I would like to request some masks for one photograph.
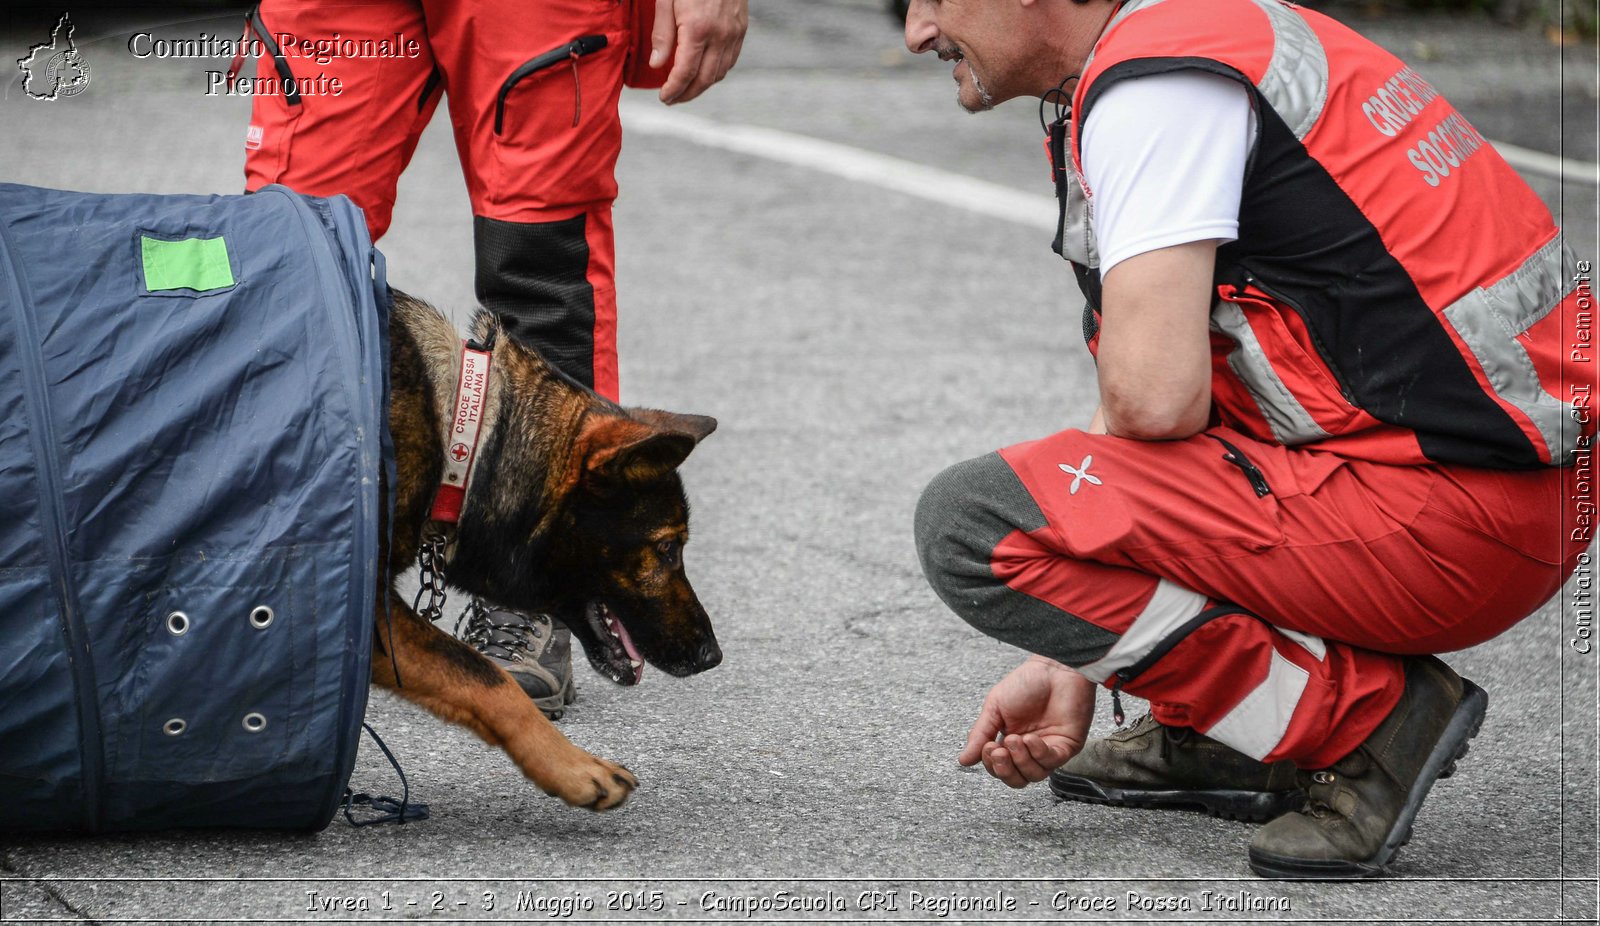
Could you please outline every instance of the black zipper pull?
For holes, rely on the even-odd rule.
[[[1259,469],[1250,461],[1230,450],[1224,457],[1225,460],[1240,468],[1247,478],[1251,485],[1253,490],[1258,497],[1264,497],[1271,493],[1270,487]]]
[[[1271,489],[1263,473],[1231,443],[1214,434],[1206,433],[1205,436],[1210,437],[1223,447],[1225,451],[1222,457],[1225,461],[1239,468],[1246,477],[1258,498],[1271,494]]]
[[[1111,688],[1112,695],[1113,717],[1115,725],[1120,728],[1124,725],[1125,715],[1120,695],[1123,685],[1128,679],[1124,671],[1118,671],[1115,675],[1115,679]]]

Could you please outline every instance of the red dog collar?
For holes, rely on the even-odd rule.
[[[480,349],[472,342],[464,341],[452,423],[446,443],[444,472],[432,508],[430,520],[454,524],[458,521],[476,452],[487,396],[492,355],[492,341],[486,350]]]

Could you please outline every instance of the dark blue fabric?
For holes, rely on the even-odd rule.
[[[351,772],[366,697],[378,564],[379,487],[387,452],[386,286],[360,212],[344,198],[313,200],[273,186],[249,196],[102,195],[0,184],[0,495],[0,794],[0,829],[138,829],[211,825],[321,828],[333,817]],[[144,290],[140,236],[225,238],[237,285],[210,293]],[[166,618],[176,610],[188,615],[188,632],[172,635]],[[259,605],[273,609],[271,626],[258,630],[249,619]],[[254,712],[266,720],[257,733],[243,723]],[[186,724],[181,736],[163,732],[173,718]]]

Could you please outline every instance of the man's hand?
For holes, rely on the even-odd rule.
[[[1050,771],[1066,762],[1084,746],[1095,703],[1095,683],[1060,663],[1038,656],[1032,656],[990,690],[957,762],[970,767],[981,760],[988,773],[1016,789],[1047,778]]]
[[[660,100],[669,105],[692,100],[726,75],[738,58],[748,23],[747,0],[657,0],[649,65],[658,69],[676,52],[674,64],[660,91]]]

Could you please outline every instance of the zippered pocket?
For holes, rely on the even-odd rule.
[[[1267,437],[1290,446],[1313,442],[1357,428],[1362,414],[1298,308],[1263,289],[1257,279],[1246,274],[1243,285],[1223,284],[1217,288],[1220,300],[1212,310],[1212,330],[1232,343],[1220,372],[1230,385],[1218,393],[1224,413],[1246,422],[1264,417],[1271,434],[1259,433],[1260,425],[1247,428],[1254,436]]]
[[[231,90],[242,68],[251,35],[255,36],[272,59],[282,85],[282,96],[287,105],[298,107],[303,104],[296,79],[285,55],[272,32],[265,23],[258,3],[245,15],[245,27],[238,49],[226,74],[226,86]]]
[[[1233,614],[1240,614],[1265,622],[1262,618],[1239,606],[1230,604],[1222,604],[1208,608],[1186,622],[1160,641],[1149,653],[1133,664],[1113,673],[1112,694],[1113,719],[1118,728],[1124,724],[1125,716],[1120,697],[1121,692],[1125,685],[1135,680],[1196,630],[1213,620]]]
[[[610,43],[608,36],[603,34],[593,34],[579,37],[563,45],[543,53],[517,67],[503,82],[497,95],[494,129],[496,137],[503,133],[507,97],[518,84],[543,71],[547,71],[560,64],[569,62],[573,70],[574,108],[573,126],[577,126],[581,113],[582,100],[581,83],[576,70],[579,59],[593,54],[607,47]]]
[[[1346,402],[1355,405],[1351,390],[1339,375],[1339,371],[1326,361],[1330,353],[1319,341],[1315,333],[1305,321],[1307,315],[1300,306],[1263,282],[1247,270],[1243,276],[1245,286],[1236,293],[1248,299],[1262,296],[1286,307],[1299,319],[1305,340],[1310,343],[1302,345],[1296,340],[1297,345],[1306,353],[1323,361],[1334,387]]]
[[[1225,461],[1239,468],[1246,477],[1258,498],[1265,498],[1272,491],[1262,471],[1232,443],[1213,433],[1207,432],[1203,435],[1220,444],[1226,450],[1222,457]]]
[[[259,40],[261,49],[271,60],[271,66],[282,86],[282,93],[256,93],[252,95],[251,116],[245,140],[246,160],[245,169],[247,189],[256,189],[279,180],[287,169],[297,135],[297,127],[305,109],[294,73],[272,30],[262,17],[258,4],[247,13],[238,51],[226,72],[227,86],[232,89],[245,64],[245,51],[250,48],[252,35]],[[266,76],[264,60],[252,66],[257,76]]]

